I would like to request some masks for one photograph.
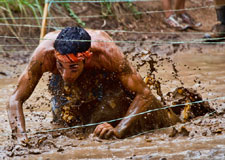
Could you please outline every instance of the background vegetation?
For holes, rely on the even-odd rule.
[[[137,23],[134,19],[140,18],[140,13],[134,3],[130,2],[108,2],[105,0],[105,2],[99,3],[51,3],[48,14],[48,25],[47,32],[58,29],[61,27],[78,25],[84,27],[96,29],[116,29],[120,26],[127,26],[133,23]],[[24,44],[29,41],[22,37],[37,37],[40,35],[40,31],[44,6],[45,2],[44,0],[0,0],[0,24],[1,22],[0,34],[9,36],[10,35],[15,36],[20,43]],[[130,14],[135,16],[126,16],[126,14]],[[96,18],[90,17],[97,14]],[[32,42],[37,43],[37,40]],[[85,16],[88,17],[90,18],[85,18]]]

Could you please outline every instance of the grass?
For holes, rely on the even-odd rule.
[[[140,18],[140,13],[137,8],[134,4],[135,3],[129,2],[120,3],[118,6],[118,3],[107,2],[107,0],[104,1],[106,2],[102,2],[101,5],[101,14],[105,17],[109,16],[107,15],[118,14],[115,12],[119,12],[119,10],[126,10],[132,13],[132,15],[133,13],[135,18]],[[116,8],[115,5],[117,5],[117,9],[114,8]],[[120,8],[118,11],[118,7]]]
[[[43,9],[45,1],[43,0],[0,0],[0,17],[3,19],[0,19],[1,24],[2,23],[9,24],[14,23],[12,24],[22,23],[26,24],[35,23],[29,19],[23,20],[19,20],[15,17],[34,17],[34,21],[35,20],[37,25],[41,26],[41,18],[43,14]],[[118,14],[120,10],[126,10],[132,12],[136,18],[139,16],[139,12],[135,6],[132,2],[118,3],[107,2],[106,0],[100,4],[101,13],[106,19],[108,15]],[[85,27],[86,24],[85,24],[73,10],[71,6],[73,4],[71,3],[65,3],[61,5],[58,6],[61,8],[65,8],[68,12],[69,16],[73,18],[80,26]],[[22,29],[20,28],[16,28],[9,25],[7,25],[8,29],[16,36],[18,37],[19,33],[18,31]]]
[[[71,8],[69,3],[64,3],[64,5],[66,9],[69,13],[69,14],[72,18],[76,20],[77,23],[83,27],[85,27],[85,23],[77,16]]]
[[[40,25],[40,20],[38,17],[42,16],[43,8],[42,9],[43,4],[42,0],[1,0],[0,3],[1,4],[0,9],[0,15],[3,19],[1,21],[2,23],[7,24],[7,27],[12,34],[23,44],[25,44],[25,42],[23,38],[19,38],[21,29],[21,27],[16,29],[10,25],[8,24],[14,23],[12,24],[17,24],[18,20],[14,17],[32,17],[32,14],[38,25]],[[23,23],[28,21],[29,20],[21,21],[20,19],[20,23],[23,22]]]
[[[8,17],[8,16],[12,19],[13,23],[16,23],[15,17],[14,15],[16,14],[20,16],[30,16],[31,18],[30,14],[33,14],[36,20],[37,24],[41,25],[38,17],[42,16],[43,12],[43,0],[2,0],[1,3],[1,14],[3,14],[3,16]]]
[[[112,12],[112,3],[110,2],[105,2],[101,3],[101,14],[106,17],[111,14],[112,14],[113,10]]]
[[[10,17],[14,24],[16,24],[16,19],[13,17],[27,17],[25,16],[31,17],[33,16],[39,26],[40,24],[40,18],[38,17],[42,17],[43,13],[44,0],[0,0],[0,14],[2,14],[1,18],[2,17]],[[114,3],[110,2],[107,2],[107,0],[105,0],[105,2],[100,3],[101,9],[101,14],[106,17],[109,15],[115,14],[112,12],[115,12],[113,8]],[[68,3],[64,3],[62,6],[66,9],[71,17],[76,20],[77,23],[83,27],[85,27],[85,24],[71,8],[70,5],[72,4]],[[136,17],[139,13],[139,12],[132,2],[125,2],[124,4],[125,8],[126,8],[132,12]],[[5,19],[1,20],[0,21],[4,23]]]
[[[125,3],[127,8],[134,14],[135,18],[140,18],[140,14],[141,15],[136,6],[131,2],[126,2],[128,3]]]
[[[15,18],[20,16],[23,17],[27,17],[25,16],[31,17],[33,16],[36,21],[38,25],[42,25],[40,23],[40,18],[38,17],[42,17],[43,13],[44,0],[1,0],[0,2],[1,4],[0,9],[0,13],[1,13],[3,18],[6,17],[10,17],[10,18],[15,25],[17,22]],[[76,20],[77,23],[83,27],[85,27],[85,23],[77,16],[71,8],[69,3],[64,3],[63,5],[69,13],[69,14],[72,18]],[[0,21],[7,24],[9,22],[5,22],[9,20],[6,19],[0,20]],[[17,16],[14,15],[16,14]]]

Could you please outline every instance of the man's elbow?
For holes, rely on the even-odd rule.
[[[141,94],[143,99],[148,99],[152,97],[153,96],[149,88],[145,87],[142,92],[142,94]]]
[[[9,99],[9,101],[7,107],[8,112],[9,111],[13,110],[17,110],[18,108],[17,107],[21,106],[18,104],[22,104],[24,102],[20,99],[16,98],[16,95],[14,94],[12,94]]]

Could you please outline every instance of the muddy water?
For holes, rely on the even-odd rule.
[[[1,75],[0,86],[0,121],[2,125],[0,127],[0,153],[0,157],[7,159],[13,156],[13,159],[87,159],[91,158],[96,159],[158,159],[162,158],[173,159],[225,159],[225,99],[217,100],[209,103],[219,114],[206,117],[198,117],[189,122],[175,125],[174,128],[170,128],[153,131],[146,134],[123,140],[100,140],[90,135],[87,139],[80,135],[75,137],[74,132],[69,133],[61,132],[42,134],[29,134],[31,139],[31,147],[21,147],[10,143],[9,136],[10,130],[5,109],[9,95],[13,92],[17,82],[17,78],[14,78],[13,67],[3,63],[1,65],[7,72],[7,76]],[[225,57],[223,51],[225,47],[217,46],[211,46],[195,47],[177,52],[169,56],[165,53],[157,55],[155,67],[157,71],[154,72],[156,79],[161,82],[161,88],[164,95],[168,92],[174,90],[178,87],[183,86],[187,88],[192,88],[198,91],[204,99],[210,99],[225,96],[224,92],[225,88]],[[40,81],[35,91],[29,99],[24,105],[28,132],[32,132],[60,127],[51,123],[51,115],[49,101],[51,97],[47,91],[48,73]],[[149,65],[147,64],[140,67],[139,71],[144,78],[149,71]],[[19,75],[24,68],[24,65],[17,65]],[[132,64],[136,65],[138,60],[138,56]],[[180,129],[185,126],[185,132]],[[155,50],[154,53],[160,53],[160,51]],[[152,92],[156,95],[156,90]],[[172,134],[175,129],[176,133]],[[179,71],[176,74],[175,70]],[[12,146],[12,149],[7,147]]]
[[[190,87],[195,89],[199,91],[204,98],[214,98],[224,96],[225,82],[225,60],[224,51],[220,50],[211,49],[206,47],[203,54],[197,50],[193,49],[189,51],[183,52],[178,53],[171,56],[175,64],[178,71],[178,79],[183,82],[185,87]],[[163,77],[164,75],[166,80],[173,79],[171,73],[172,67],[168,66],[166,72],[159,70],[159,76]],[[163,85],[165,90],[164,91],[168,90],[172,87],[181,85],[178,80],[174,80],[176,81],[172,81],[172,85],[169,81],[168,85]]]

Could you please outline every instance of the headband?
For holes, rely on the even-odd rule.
[[[75,55],[72,53],[67,54],[63,55],[61,54],[57,51],[55,51],[56,58],[61,61],[65,63],[70,63],[82,61],[86,58],[90,58],[92,54],[92,52],[90,52],[89,50],[84,52],[78,53],[76,54],[78,55]]]

